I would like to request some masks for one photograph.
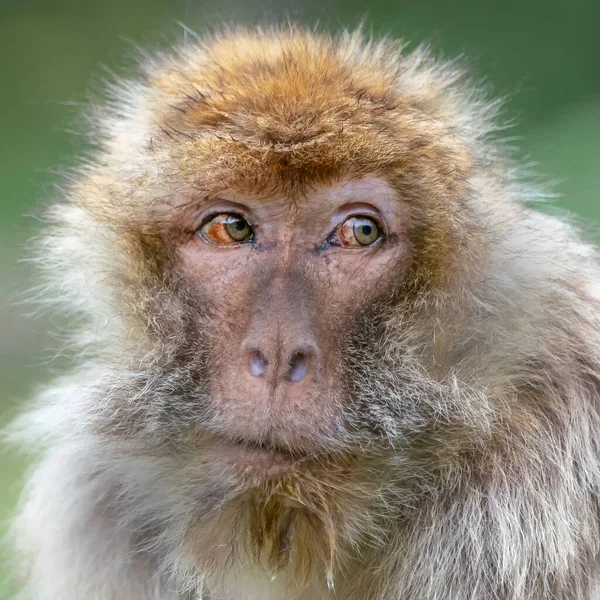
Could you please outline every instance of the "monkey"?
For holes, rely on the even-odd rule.
[[[50,208],[37,256],[45,276],[39,295],[65,310],[72,328],[73,368],[46,386],[6,433],[10,441],[40,452],[29,473],[11,529],[25,599],[43,600],[600,600],[600,271],[596,251],[573,224],[531,206],[540,193],[500,138],[500,107],[460,64],[439,59],[424,46],[408,51],[403,41],[366,39],[359,30],[330,34],[292,25],[270,28],[232,27],[143,59],[138,79],[114,84],[105,108],[94,107],[90,118],[93,149],[74,171],[61,199]]]

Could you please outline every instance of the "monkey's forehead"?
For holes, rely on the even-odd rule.
[[[431,179],[444,171],[447,178],[467,173],[471,160],[466,146],[456,134],[456,103],[450,95],[444,100],[443,91],[451,76],[419,53],[403,56],[401,42],[365,42],[358,33],[334,38],[294,28],[277,31],[230,31],[164,57],[149,68],[147,84],[134,104],[132,123],[124,122],[116,143],[131,139],[131,130],[143,129],[147,143],[155,158],[176,157],[176,163],[162,160],[161,167],[171,166],[181,177],[195,179],[196,188],[210,192],[210,186],[269,193],[282,186],[288,194],[298,194],[303,187],[344,177],[374,172],[392,178],[426,168]],[[141,148],[128,148],[129,161]]]
[[[235,123],[249,135],[256,134],[255,144],[299,144],[339,129],[340,120],[356,120],[392,109],[401,100],[393,93],[398,74],[395,67],[401,54],[401,46],[388,47],[388,57],[363,44],[362,51],[358,51],[359,38],[334,39],[294,29],[276,32],[238,31],[208,39],[203,43],[166,58],[149,77],[150,87],[178,103],[170,106],[188,118],[190,125],[207,127]]]

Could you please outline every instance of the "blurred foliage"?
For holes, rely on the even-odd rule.
[[[72,163],[85,144],[85,124],[77,120],[78,106],[92,100],[107,72],[127,73],[137,48],[164,46],[184,36],[180,21],[199,33],[223,22],[260,23],[293,20],[334,30],[341,26],[356,27],[362,20],[374,35],[402,36],[414,43],[426,41],[443,56],[464,55],[474,74],[492,85],[495,94],[508,98],[506,115],[518,123],[506,136],[513,136],[525,162],[537,161],[539,172],[554,184],[560,196],[555,205],[582,215],[586,222],[596,222],[600,216],[600,36],[596,33],[600,17],[600,3],[596,0],[422,0],[357,2],[352,0],[263,0],[255,2],[240,0],[56,0],[2,0],[0,7],[0,121],[0,383],[0,424],[6,421],[36,384],[60,370],[60,361],[53,360],[50,320],[25,320],[26,307],[18,301],[30,278],[29,265],[18,261],[26,252],[26,240],[41,226],[36,217],[57,193],[61,168]],[[6,518],[15,502],[24,461],[6,451],[0,454],[0,519]],[[0,600],[11,598],[10,588],[0,586]]]

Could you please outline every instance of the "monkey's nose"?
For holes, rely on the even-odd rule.
[[[295,352],[292,356],[288,364],[287,378],[292,382],[301,382],[306,376],[309,368],[310,356],[305,352]]]
[[[289,353],[289,359],[285,361],[285,356],[267,358],[267,353],[261,350],[251,350],[248,355],[248,372],[253,376],[258,378],[267,377],[271,378],[275,382],[283,380],[293,383],[297,383],[303,381],[307,376],[312,366],[313,358],[314,353],[308,350],[296,350]]]
[[[249,371],[253,376],[258,377],[266,376],[269,364],[269,363],[265,356],[262,352],[258,350],[250,351],[249,362]]]

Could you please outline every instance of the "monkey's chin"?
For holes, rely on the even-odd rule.
[[[195,560],[203,571],[218,573],[229,567],[231,558],[239,556],[243,565],[255,564],[268,573],[286,572],[301,592],[312,580],[331,585],[336,553],[342,531],[350,531],[345,524],[351,513],[341,508],[348,506],[348,497],[354,494],[352,483],[358,458],[350,454],[341,455],[295,448],[290,450],[248,442],[235,442],[226,438],[204,436],[203,441],[205,463],[212,471],[209,481],[223,483],[223,497],[216,510],[207,515],[205,524],[198,528],[191,528],[192,535],[190,543]],[[205,554],[206,546],[219,549]]]
[[[234,513],[232,537],[224,542],[224,547],[231,548],[238,546],[247,561],[256,563],[272,574],[290,568],[295,585],[304,588],[312,577],[321,572],[329,581],[332,576],[335,549],[337,545],[337,534],[333,508],[337,502],[333,490],[340,490],[344,486],[345,473],[330,471],[317,455],[301,455],[297,452],[251,443],[222,442],[214,447],[219,462],[239,485],[238,492],[216,522],[223,524],[223,514]]]

